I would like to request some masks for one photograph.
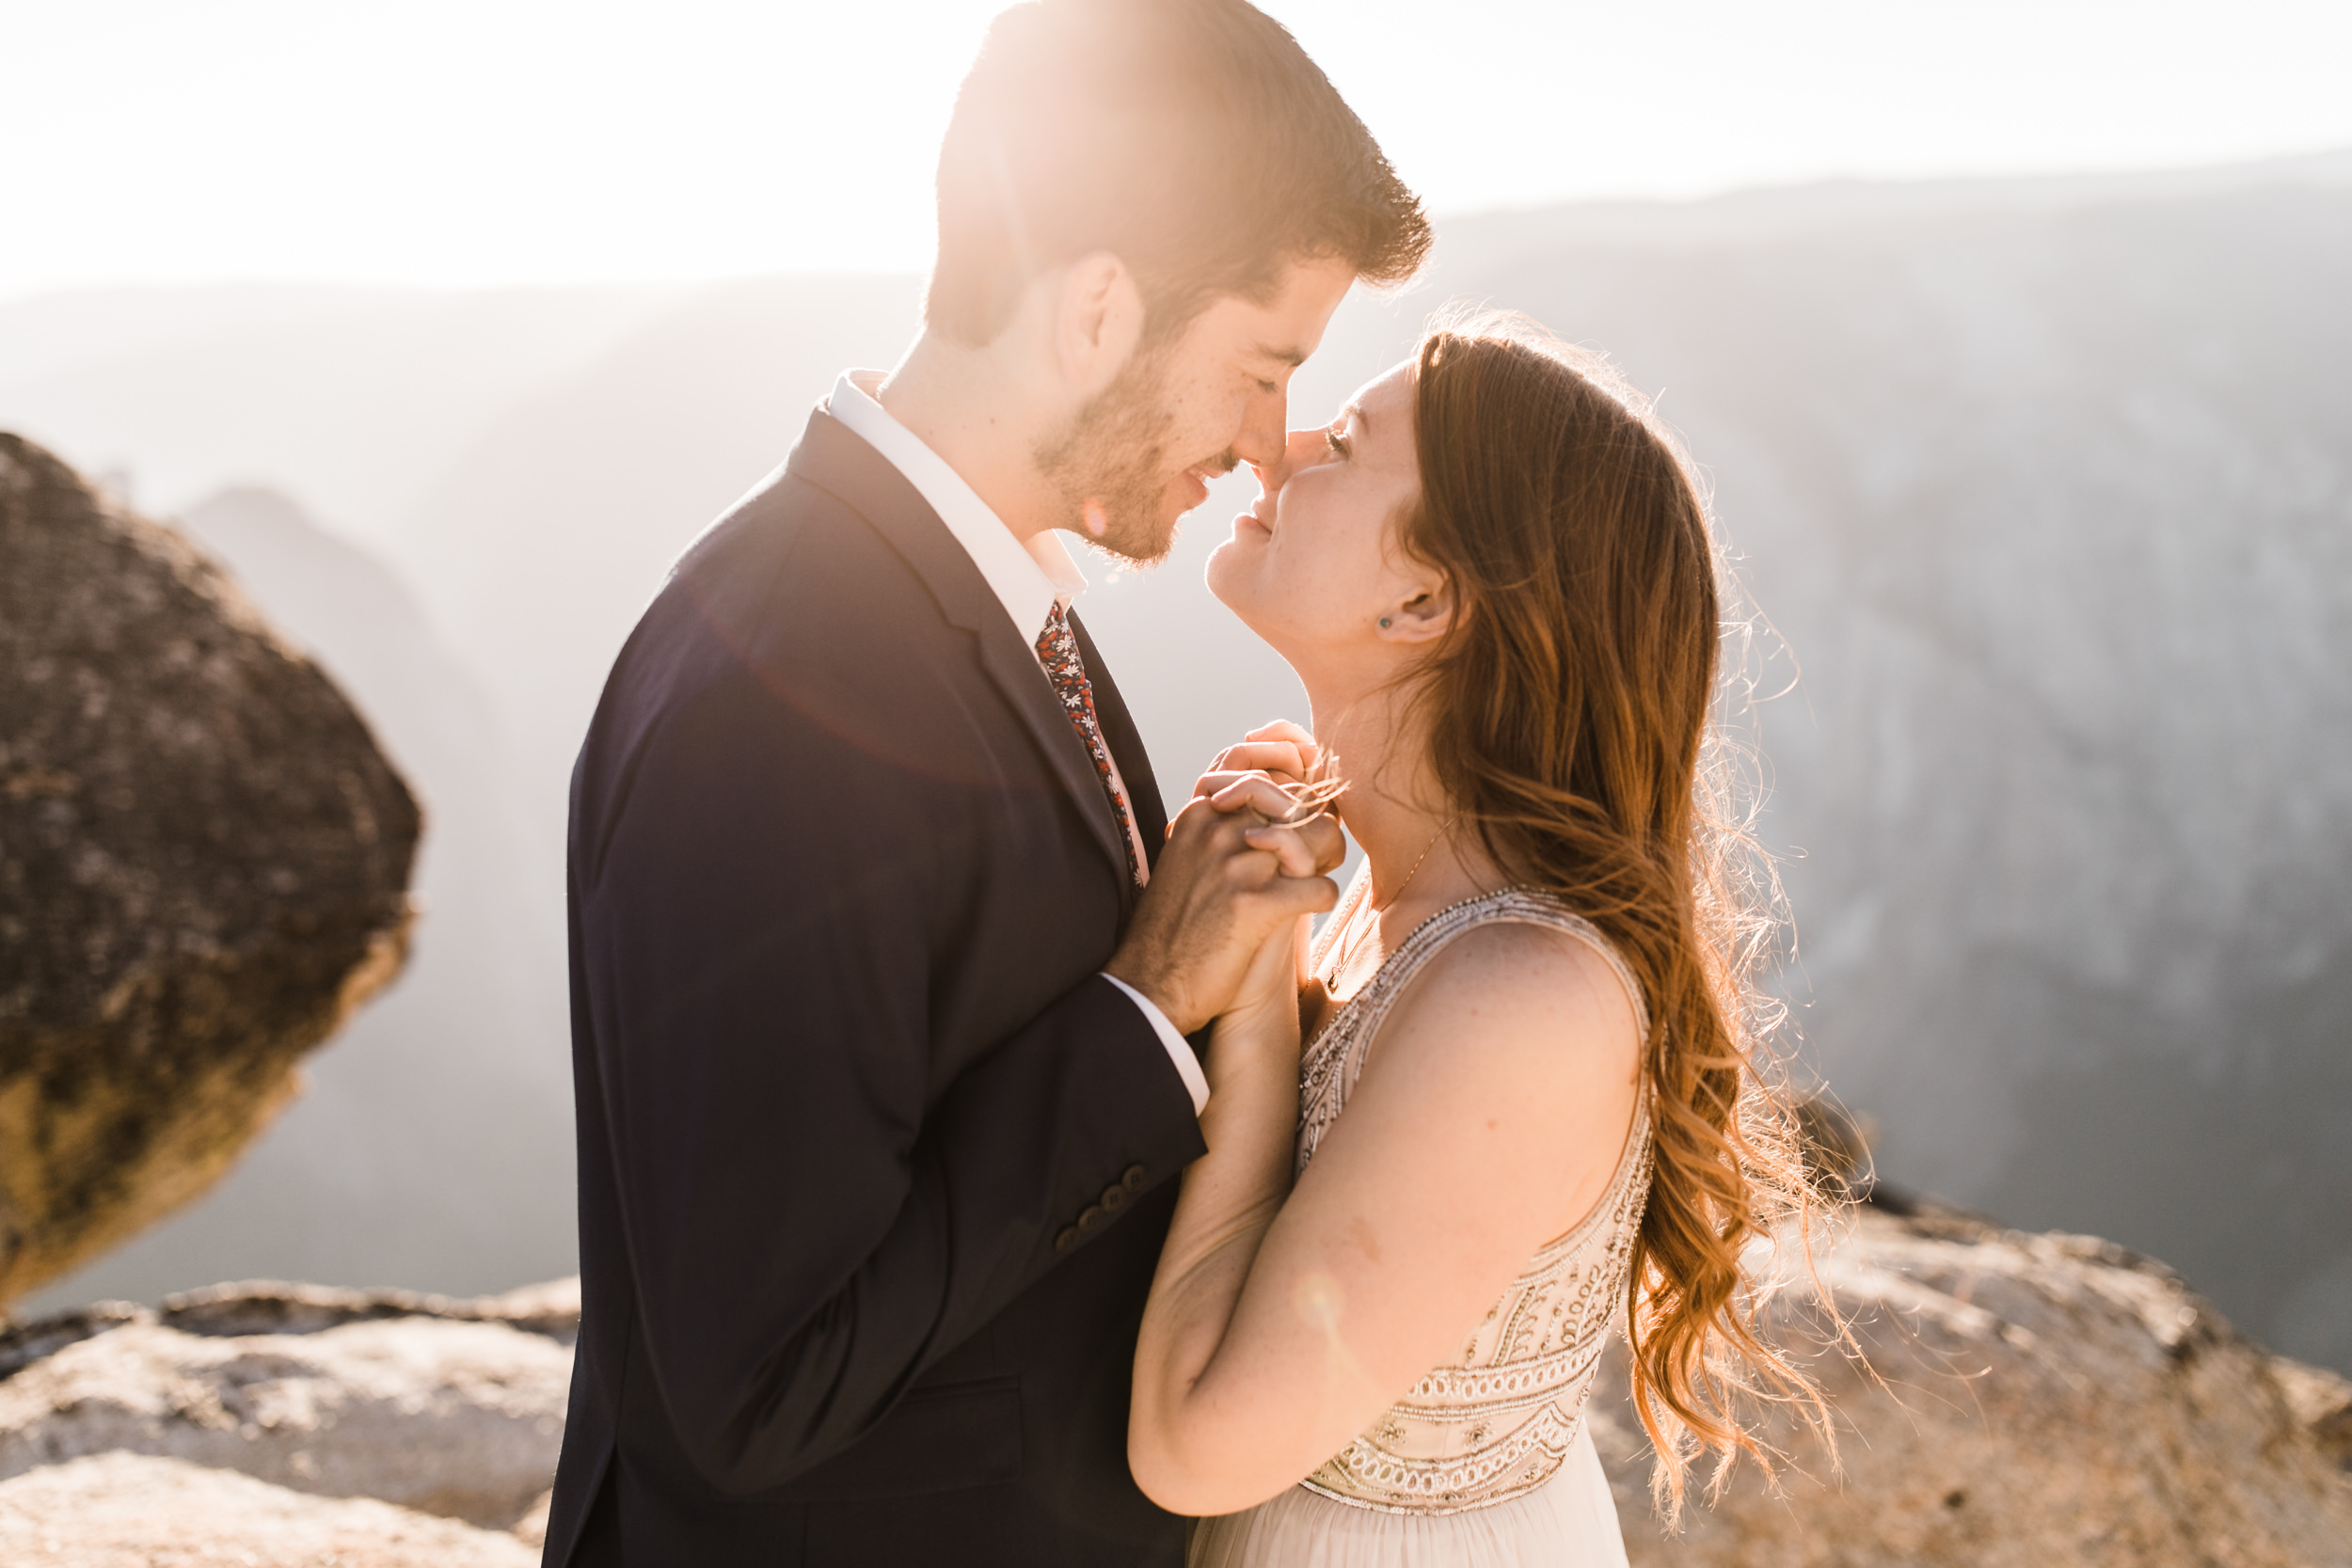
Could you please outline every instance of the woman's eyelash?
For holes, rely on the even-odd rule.
[[[1344,459],[1350,454],[1350,445],[1346,438],[1336,429],[1327,429],[1324,434],[1328,447],[1336,454]]]

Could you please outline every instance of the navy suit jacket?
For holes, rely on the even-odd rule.
[[[1126,1471],[1124,1435],[1135,1335],[1183,1167],[1204,1150],[1190,1100],[1159,1038],[1133,1003],[1100,975],[1135,898],[1109,802],[1030,648],[947,527],[895,467],[819,408],[787,463],[690,549],[619,655],[574,771],[567,864],[584,1315],[545,1561],[586,1565],[1178,1565],[1184,1524],[1144,1499]],[[1154,852],[1166,822],[1141,741],[1091,640],[1078,628],[1102,724]]]

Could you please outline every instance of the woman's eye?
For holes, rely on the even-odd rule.
[[[1324,433],[1329,451],[1343,459],[1349,455],[1349,444],[1345,437],[1336,429],[1329,429]]]

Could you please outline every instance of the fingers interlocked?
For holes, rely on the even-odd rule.
[[[1319,877],[1338,865],[1344,855],[1344,842],[1337,824],[1323,816],[1299,820],[1299,803],[1290,792],[1261,772],[1235,775],[1207,797],[1207,804],[1223,815],[1247,816],[1253,819],[1242,828],[1241,839],[1249,848],[1273,854],[1281,876],[1292,878]]]

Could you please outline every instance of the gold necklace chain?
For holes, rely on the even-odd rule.
[[[1349,970],[1369,934],[1378,932],[1380,916],[1397,904],[1438,842],[1443,840],[1459,819],[1457,815],[1447,820],[1426,845],[1405,878],[1385,903],[1370,907],[1368,919],[1348,943],[1330,974],[1331,979],[1327,986],[1342,978]]]

